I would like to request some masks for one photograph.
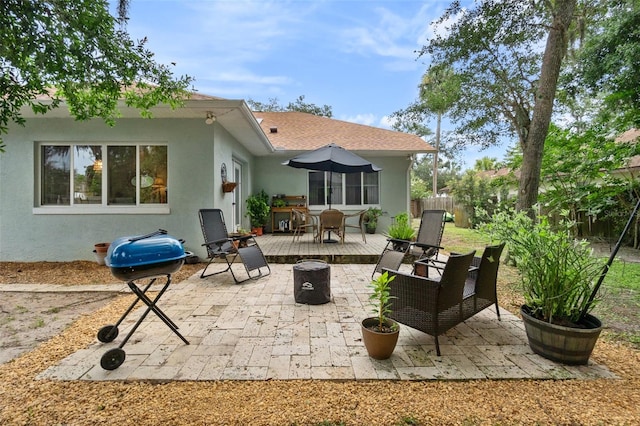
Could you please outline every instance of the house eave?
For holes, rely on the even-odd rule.
[[[244,100],[212,99],[205,100],[185,100],[183,107],[172,108],[168,105],[159,105],[150,109],[153,119],[201,119],[203,126],[209,114],[252,154],[256,156],[267,155],[275,151],[275,149],[265,134]],[[48,112],[44,115],[36,114],[29,108],[24,108],[22,113],[25,118],[43,119],[60,118],[70,118],[70,114],[64,103],[60,107]],[[139,109],[126,106],[121,100],[118,105],[119,114],[121,119],[142,119]],[[50,100],[42,100],[41,103],[50,103]]]

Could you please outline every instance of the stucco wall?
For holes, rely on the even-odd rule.
[[[408,170],[410,163],[406,157],[363,157],[384,169],[380,173],[380,208],[386,213],[380,218],[377,232],[384,232],[387,228],[391,221],[391,217],[402,211],[409,211],[410,201],[410,194],[407,186],[408,178]],[[307,170],[292,168],[281,164],[291,157],[278,154],[268,157],[260,157],[254,166],[253,185],[257,191],[263,189],[271,196],[275,194],[300,195],[308,194]],[[360,209],[353,207],[344,211],[351,213]],[[312,212],[319,212],[320,210],[312,208]]]
[[[82,259],[93,260],[93,243],[108,242],[122,236],[143,234],[162,228],[178,238],[186,239],[185,248],[205,258],[205,253],[200,246],[203,241],[197,214],[199,208],[222,208],[227,219],[232,215],[232,196],[221,191],[220,165],[224,161],[229,169],[234,157],[245,163],[246,182],[244,190],[247,194],[251,191],[251,180],[248,171],[254,162],[252,156],[217,123],[208,126],[200,119],[122,119],[113,127],[108,127],[100,120],[78,122],[71,119],[43,118],[28,120],[26,127],[13,126],[5,139],[7,152],[0,154],[0,261],[65,261]],[[38,214],[34,178],[38,166],[35,159],[36,142],[133,142],[168,143],[168,198],[170,214],[82,214]]]

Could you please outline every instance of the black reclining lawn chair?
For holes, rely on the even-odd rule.
[[[412,255],[414,261],[424,261],[437,258],[439,252],[445,223],[445,210],[424,210],[421,217],[421,221],[415,241],[408,241],[389,238],[386,246],[379,258],[372,276],[376,273],[381,273],[383,268],[394,270],[398,270],[406,254]]]
[[[230,271],[235,282],[241,283],[250,279],[256,279],[270,274],[270,268],[265,257],[253,235],[239,236],[229,236],[221,209],[202,209],[198,212],[205,243],[201,245],[206,246],[209,261],[199,277],[203,278]],[[238,257],[241,260],[249,277],[240,281],[233,271],[232,265]],[[207,269],[215,259],[223,259],[227,265],[226,269],[212,273],[206,274]],[[266,268],[267,273],[263,273],[263,268]],[[251,274],[257,270],[257,274]]]

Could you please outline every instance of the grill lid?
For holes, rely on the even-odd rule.
[[[121,237],[112,242],[107,253],[105,260],[106,265],[112,268],[121,268],[139,266],[171,261],[185,258],[185,252],[181,241],[169,235],[164,230],[160,230],[153,233],[140,236],[129,236]]]

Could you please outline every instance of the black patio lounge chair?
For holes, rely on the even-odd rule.
[[[498,320],[500,320],[496,286],[500,257],[505,244],[486,247],[481,257],[474,256],[475,251],[467,254],[452,254],[446,262],[441,262],[441,275],[432,278],[406,274],[395,271],[389,273],[396,276],[391,285],[391,296],[396,297],[392,302],[390,317],[399,322],[434,336],[437,355],[440,356],[438,336],[485,309],[495,304]]]
[[[421,220],[415,242],[412,243],[409,249],[409,253],[417,261],[421,261],[437,259],[439,251],[442,247],[440,246],[445,224],[445,215],[447,213],[443,210],[424,210],[421,216]],[[413,264],[415,268],[416,263]]]
[[[221,209],[202,209],[198,212],[205,243],[201,245],[206,247],[209,261],[199,277],[203,278],[229,271],[236,283],[241,283],[251,279],[256,279],[270,274],[270,268],[264,255],[253,235],[237,236],[229,236]],[[249,277],[240,281],[233,271],[232,265],[238,257],[241,260]],[[207,269],[215,259],[223,259],[227,265],[226,269],[212,273],[206,274]]]
[[[409,241],[389,238],[385,247],[374,269],[372,276],[376,273],[381,273],[383,268],[387,268],[393,270],[398,270],[406,254],[412,255],[415,261],[423,261],[437,258],[439,252],[445,223],[445,210],[423,210],[421,217],[421,221],[415,241]],[[414,268],[417,266],[414,261]]]

